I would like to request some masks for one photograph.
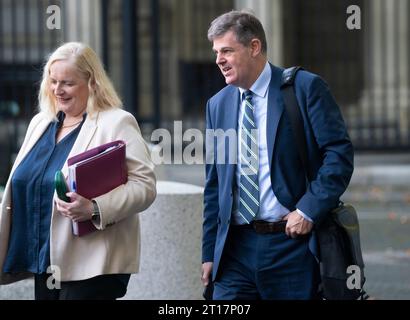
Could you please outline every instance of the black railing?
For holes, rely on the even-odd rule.
[[[350,0],[327,1],[323,0],[312,0],[306,1],[291,0],[283,2],[285,14],[284,35],[285,39],[285,66],[301,65],[325,78],[341,108],[354,144],[357,150],[407,150],[410,146],[410,83],[399,76],[403,72],[409,73],[410,58],[404,54],[409,51],[409,44],[410,26],[407,22],[410,6],[402,1],[387,0],[383,1],[361,0],[354,1],[354,5],[361,9],[361,29],[350,30],[346,24],[348,16],[346,9],[353,4]]]
[[[26,0],[0,0],[0,124],[0,185],[3,185],[10,169],[15,155],[22,141],[28,122],[37,111],[37,96],[43,62],[46,55],[62,38],[62,30],[49,30],[46,25],[47,17],[47,8],[51,5],[57,5],[62,6],[62,0],[51,1],[39,0],[30,1]]]
[[[349,30],[346,25],[347,16],[346,9],[351,4],[351,0],[288,0],[281,2],[283,27],[283,66],[300,65],[324,77],[340,105],[356,149],[361,150],[408,150],[410,143],[409,45],[410,25],[407,21],[410,5],[402,1],[388,0],[382,1],[358,0],[354,2],[361,10],[361,30]],[[212,18],[233,8],[234,0],[196,0],[181,2],[171,2],[156,0],[99,0],[101,20],[100,30],[102,58],[124,100],[125,107],[135,115],[146,132],[159,127],[172,126],[174,120],[184,120],[184,126],[203,128],[205,101],[225,85],[215,63],[211,45],[206,38],[206,32]],[[27,123],[36,111],[38,86],[45,57],[67,37],[71,26],[76,26],[76,33],[79,37],[89,25],[76,15],[76,21],[67,21],[68,0],[0,0],[0,127],[4,134],[0,134],[0,159],[7,164],[0,163],[1,168],[9,167],[23,137]],[[62,28],[51,30],[46,27],[47,9],[51,5],[60,6],[62,13]],[[0,184],[4,183],[3,175],[0,171]],[[168,112],[173,103],[173,112]],[[375,5],[381,6],[373,11]]]

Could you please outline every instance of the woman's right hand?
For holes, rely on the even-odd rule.
[[[86,221],[91,219],[92,214],[93,210],[93,206],[92,201],[89,200],[76,193],[72,192],[68,192],[66,195],[71,199],[71,202],[66,202],[56,197],[55,202],[56,200],[57,209],[62,215],[67,217],[71,219],[76,222]]]

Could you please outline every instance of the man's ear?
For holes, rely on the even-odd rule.
[[[257,56],[261,53],[262,47],[261,41],[259,39],[255,38],[253,39],[252,39],[250,43],[251,53],[252,57],[256,57]]]

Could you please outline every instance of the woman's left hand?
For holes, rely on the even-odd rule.
[[[75,222],[80,222],[90,220],[92,215],[93,210],[93,206],[92,201],[89,200],[74,192],[70,192],[66,194],[71,200],[70,204],[56,197],[55,202],[56,200],[57,209],[62,215],[70,218]]]

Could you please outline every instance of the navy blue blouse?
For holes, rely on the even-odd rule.
[[[3,267],[3,272],[20,272],[45,273],[50,263],[50,250],[49,239],[53,197],[55,188],[54,183],[54,177],[57,170],[61,170],[78,135],[86,116],[78,127],[71,132],[56,144],[56,135],[64,120],[65,116],[61,111],[58,115],[58,122],[52,122],[38,141],[16,169],[12,177],[12,203],[13,207],[12,222],[8,251]]]

